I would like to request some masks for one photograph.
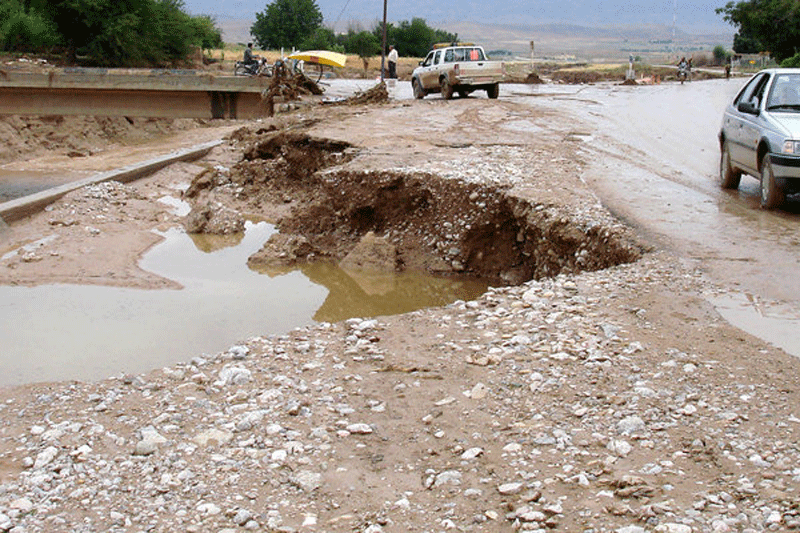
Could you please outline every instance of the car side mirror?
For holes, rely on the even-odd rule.
[[[738,104],[737,109],[741,112],[749,114],[758,115],[759,111],[758,107],[752,102],[748,101],[743,101]]]

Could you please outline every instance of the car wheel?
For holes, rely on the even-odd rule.
[[[422,89],[421,85],[418,79],[413,79],[412,84],[413,94],[416,99],[422,99],[425,97],[425,93]]]
[[[761,167],[761,207],[767,209],[772,209],[781,205],[784,200],[784,192],[778,185],[776,181],[771,161],[771,156],[768,154],[764,156]]]
[[[444,99],[448,100],[452,99],[453,95],[453,90],[452,86],[447,78],[442,78],[441,83],[441,94]]]
[[[488,98],[493,99],[497,99],[499,95],[499,88],[500,90],[499,84],[494,84],[488,89],[487,90],[487,94]]]
[[[737,189],[739,186],[741,178],[741,172],[735,169],[731,166],[730,153],[727,141],[725,141],[722,146],[720,160],[720,184],[723,189]]]

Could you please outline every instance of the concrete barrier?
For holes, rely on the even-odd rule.
[[[221,144],[222,140],[216,140],[190,148],[173,152],[153,159],[116,169],[111,171],[99,173],[87,178],[59,186],[0,204],[0,226],[4,223],[10,223],[32,215],[72,191],[86,186],[109,181],[129,182],[153,173],[176,162],[196,160],[204,156],[215,147]]]

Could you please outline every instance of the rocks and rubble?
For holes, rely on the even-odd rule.
[[[717,354],[691,350],[675,337],[672,349],[663,350],[647,338],[653,323],[624,308],[633,289],[651,291],[697,287],[699,276],[652,256],[632,265],[491,290],[477,300],[385,319],[358,319],[297,329],[286,335],[253,338],[217,355],[135,378],[125,376],[99,383],[34,386],[22,394],[4,395],[0,451],[9,471],[0,487],[0,525],[3,529],[63,531],[134,529],[177,530],[408,531],[422,527],[468,531],[774,531],[800,528],[800,511],[796,504],[800,450],[792,435],[798,425],[796,391],[789,383],[770,385],[756,373],[731,375],[744,360],[722,361]],[[481,352],[495,355],[484,367],[470,363]],[[707,327],[722,332],[727,327],[717,320]],[[773,397],[775,385],[786,391]]]
[[[587,272],[570,271],[488,291],[478,299],[398,316],[315,324],[280,335],[249,338],[224,351],[139,376],[125,375],[99,382],[39,384],[0,390],[0,531],[409,531],[747,532],[800,530],[800,473],[798,361],[729,327],[703,300],[702,293],[717,290],[703,280],[701,272],[667,254],[648,254],[636,261]],[[362,198],[418,180],[474,184],[464,202],[477,212],[491,206],[510,187],[520,201],[536,197],[520,215],[571,232],[611,231],[618,226],[596,201],[583,197],[577,186],[559,194],[554,167],[578,174],[559,148],[467,145],[452,148],[468,160],[417,161],[386,175],[345,168],[324,175],[333,185],[387,178],[392,187],[365,190]],[[141,200],[100,190],[75,194],[43,215],[65,223],[43,224],[59,236],[31,249],[36,255],[79,232],[81,238],[102,240]],[[392,229],[416,232],[454,261],[458,254],[450,250],[470,221],[464,218],[436,219],[435,231],[409,224]],[[209,183],[232,193],[255,175],[222,166],[209,171]],[[580,262],[573,253],[568,264],[590,265],[591,253]],[[86,226],[100,230],[99,236],[84,235]],[[153,215],[148,222],[175,221]]]

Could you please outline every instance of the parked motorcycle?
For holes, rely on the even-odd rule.
[[[235,76],[264,76],[271,77],[273,74],[272,66],[263,58],[259,58],[255,63],[246,64],[242,61],[236,61],[234,71]]]

